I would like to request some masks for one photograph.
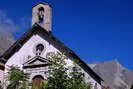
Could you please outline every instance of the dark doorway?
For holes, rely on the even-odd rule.
[[[33,77],[32,82],[32,88],[30,89],[36,89],[37,87],[37,89],[41,88],[42,82],[44,80],[43,76],[39,75],[37,75]]]

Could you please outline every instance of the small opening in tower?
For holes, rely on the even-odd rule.
[[[44,9],[45,8],[41,7],[39,8],[38,9],[38,17],[39,23],[44,23]]]
[[[45,8],[41,7],[40,6],[39,11],[44,11],[44,9]]]

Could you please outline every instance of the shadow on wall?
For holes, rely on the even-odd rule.
[[[133,89],[133,83],[131,87],[130,89]]]

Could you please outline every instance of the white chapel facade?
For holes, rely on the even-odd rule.
[[[73,59],[78,59],[81,63],[81,65],[78,65],[81,67],[85,74],[85,78],[86,82],[91,82],[93,85],[92,89],[101,89],[101,84],[102,80],[87,64],[83,61],[70,49],[66,46],[60,41],[52,34],[52,30],[51,26],[52,22],[52,9],[50,5],[46,3],[38,3],[38,4],[32,7],[32,26],[26,33],[22,35],[22,37],[13,44],[5,53],[1,55],[0,60],[0,80],[4,87],[4,89],[6,89],[6,87],[8,84],[9,83],[5,81],[6,75],[11,66],[16,66],[28,73],[30,74],[30,77],[29,82],[32,83],[33,79],[34,79],[39,76],[40,76],[44,79],[47,79],[48,73],[48,67],[49,61],[47,58],[48,53],[57,52],[65,53],[65,56],[67,56],[67,65],[73,65]]]

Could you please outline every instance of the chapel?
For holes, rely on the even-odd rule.
[[[26,72],[30,74],[29,82],[33,84],[30,87],[29,85],[30,89],[34,83],[38,80],[40,81],[46,79],[47,79],[48,73],[48,67],[49,61],[47,58],[48,53],[57,52],[65,53],[63,54],[69,58],[66,65],[73,65],[74,61],[72,60],[76,59],[79,60],[81,64],[79,65],[82,69],[85,74],[85,78],[86,82],[90,82],[93,86],[92,89],[101,89],[102,78],[89,67],[79,56],[62,42],[56,38],[52,32],[52,9],[51,5],[41,2],[39,3],[38,3],[32,7],[32,25],[30,29],[21,36],[19,40],[18,40],[5,51],[0,57],[0,79],[2,86],[3,84],[4,89],[6,89],[8,83],[5,79],[7,75],[6,75],[10,66],[15,66],[19,67]]]

